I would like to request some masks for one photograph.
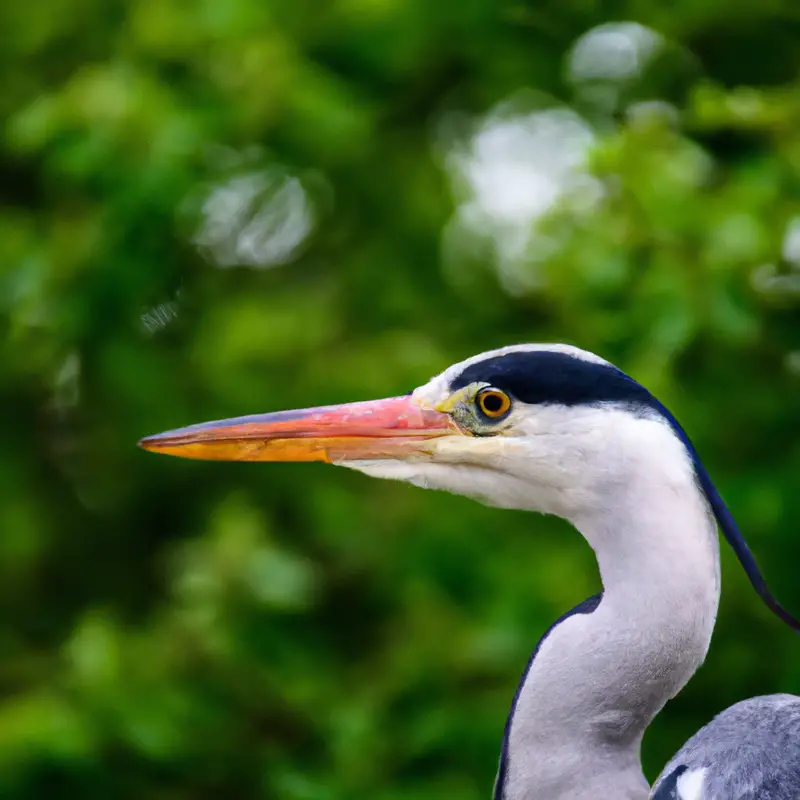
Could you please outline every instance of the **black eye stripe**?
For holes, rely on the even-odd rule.
[[[550,351],[519,351],[489,358],[470,365],[451,382],[450,389],[455,391],[473,383],[484,383],[496,388],[525,403],[532,404],[590,405],[610,401],[655,407],[654,399],[646,389],[613,366],[584,360],[567,354]]]

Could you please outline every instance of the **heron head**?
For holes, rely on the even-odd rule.
[[[691,471],[689,456],[673,429],[655,409],[653,396],[618,369],[593,354],[566,345],[521,345],[483,353],[453,366],[406,396],[351,404],[264,414],[195,425],[144,439],[140,443],[145,449],[188,458],[252,461],[326,461],[377,476],[467,495],[493,505],[554,513],[571,519],[583,510],[601,507],[610,490],[628,485],[631,471],[645,469],[644,460],[656,458],[660,465],[685,480]]]

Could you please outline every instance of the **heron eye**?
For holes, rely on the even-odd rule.
[[[485,389],[480,392],[476,399],[478,407],[483,414],[491,419],[499,419],[508,413],[511,407],[511,400],[507,394],[495,389]]]

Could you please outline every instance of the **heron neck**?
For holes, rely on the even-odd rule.
[[[710,641],[719,601],[719,556],[716,526],[703,497],[689,474],[684,486],[656,484],[638,476],[628,482],[624,498],[613,492],[614,505],[599,503],[600,512],[576,517],[572,520],[595,551],[604,587],[603,598],[591,613],[581,612],[566,617],[545,636],[522,682],[508,724],[498,796],[504,800],[583,800],[608,796],[620,800],[646,800],[649,791],[641,769],[640,746],[645,729],[667,700],[677,694],[704,660]]]

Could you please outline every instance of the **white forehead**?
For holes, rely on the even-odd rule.
[[[449,386],[454,379],[468,367],[474,364],[494,357],[523,352],[550,352],[564,354],[588,362],[606,365],[611,365],[607,361],[594,354],[571,345],[539,343],[541,344],[521,344],[508,346],[481,353],[451,366],[425,384],[417,388],[412,394],[415,398],[426,403],[436,403],[450,394]]]

